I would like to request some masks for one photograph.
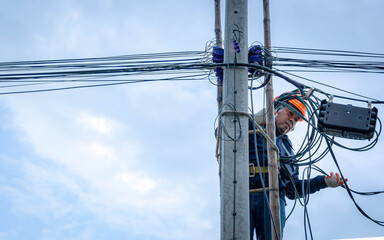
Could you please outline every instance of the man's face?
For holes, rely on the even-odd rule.
[[[276,120],[276,124],[277,128],[280,133],[281,134],[285,134],[292,130],[300,119],[301,118],[288,108],[286,107],[284,107],[277,112]]]

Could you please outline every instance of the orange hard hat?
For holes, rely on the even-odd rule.
[[[300,94],[297,94],[293,92],[287,92],[285,93],[284,93],[279,96],[275,97],[274,102],[275,100],[275,107],[276,107],[283,104],[280,103],[284,103],[288,104],[293,107],[304,117],[305,117],[306,113],[306,108],[304,102],[304,100]],[[303,121],[303,120],[300,115],[300,120],[298,121]]]

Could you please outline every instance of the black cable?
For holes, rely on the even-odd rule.
[[[374,191],[366,192],[356,191],[350,188],[350,191],[353,193],[360,195],[367,196],[371,196],[380,194],[384,194],[384,190],[380,191]],[[314,166],[313,169],[327,176],[329,176],[326,172],[317,166]],[[345,188],[345,186],[343,185],[340,187]]]
[[[176,77],[176,78],[155,79],[153,80],[139,80],[135,81],[129,80],[123,81],[125,80],[121,80],[117,82],[110,83],[96,84],[88,85],[72,86],[68,87],[50,88],[46,89],[28,90],[18,91],[0,92],[0,95],[7,95],[18,94],[33,93],[46,92],[57,91],[74,89],[85,88],[101,87],[110,86],[121,85],[139,83],[151,82],[170,81],[200,81],[205,79],[185,79]],[[46,84],[48,83],[43,83]]]
[[[285,47],[281,47],[276,46],[272,47],[273,52],[282,53],[288,53],[301,54],[322,55],[330,55],[348,57],[367,57],[384,58],[384,54],[376,53],[365,52],[353,51],[340,50],[330,49],[323,49],[305,48]]]
[[[368,219],[377,224],[384,227],[384,221],[382,221],[376,220],[372,218],[366,213],[361,208],[357,203],[354,198],[350,189],[343,175],[339,165],[337,161],[334,153],[331,146],[329,140],[328,142],[328,138],[325,139],[330,151],[332,157],[339,172],[342,179],[344,183],[345,189],[346,189],[349,196],[353,202],[355,206],[363,216],[364,216]]]
[[[338,88],[324,83],[300,76],[290,73],[290,72],[279,69],[277,69],[275,70],[281,71],[292,76],[297,77],[304,80],[318,84],[324,86],[340,91],[353,95],[368,99],[372,101],[380,101],[380,100],[372,98],[362,95],[351,92],[344,89]],[[368,102],[368,100],[355,99],[351,98],[344,97],[332,94],[334,96],[334,97],[343,98],[351,100],[358,101]],[[331,95],[323,92],[318,89],[314,89],[317,91],[324,94],[328,97]]]

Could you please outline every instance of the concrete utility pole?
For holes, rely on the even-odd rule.
[[[279,193],[278,178],[278,158],[276,150],[271,143],[267,140],[267,151],[269,158],[268,164],[270,207],[271,205],[272,217],[272,221],[274,220],[278,237],[275,233],[275,228],[273,222],[271,223],[272,239],[273,240],[281,239],[281,232],[280,209]],[[267,117],[266,121],[267,131],[268,136],[272,139],[273,142],[276,142],[275,130],[274,109],[273,103],[274,95],[272,77],[268,72],[265,76],[266,80],[269,76],[271,78],[266,86],[266,97]],[[269,4],[269,0],[263,0],[264,18],[264,45],[267,50],[271,51],[271,42],[270,23]]]
[[[248,79],[247,77],[248,71],[247,67],[232,66],[224,67],[223,100],[223,109],[221,113],[222,129],[222,139],[223,151],[220,188],[221,194],[221,240],[227,240],[232,239],[243,240],[250,239],[249,222],[249,161],[248,138]],[[243,63],[248,63],[248,0],[227,0],[225,8],[225,42],[224,63],[230,64]],[[234,39],[239,44],[240,52],[235,52],[234,47]]]

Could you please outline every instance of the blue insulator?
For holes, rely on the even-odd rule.
[[[261,62],[260,56],[258,55],[250,55],[248,60],[249,60],[250,63],[259,62]]]
[[[262,51],[261,46],[257,45],[255,45],[249,49],[248,56],[248,60],[250,63],[254,63],[256,62],[261,65],[263,65],[262,58]]]
[[[219,82],[222,82],[223,80],[223,69],[221,68],[216,68],[215,70],[215,74],[218,79]]]
[[[224,49],[219,47],[213,47],[212,57],[212,61],[216,63],[223,63],[224,53]]]
[[[252,47],[251,47],[248,52],[248,59],[249,63],[256,63],[262,66],[263,65],[262,54],[262,50],[260,45],[256,45]],[[261,72],[254,68],[249,68],[248,70],[251,75],[254,75],[255,71],[256,71],[256,74],[255,74],[257,76],[261,74]]]

